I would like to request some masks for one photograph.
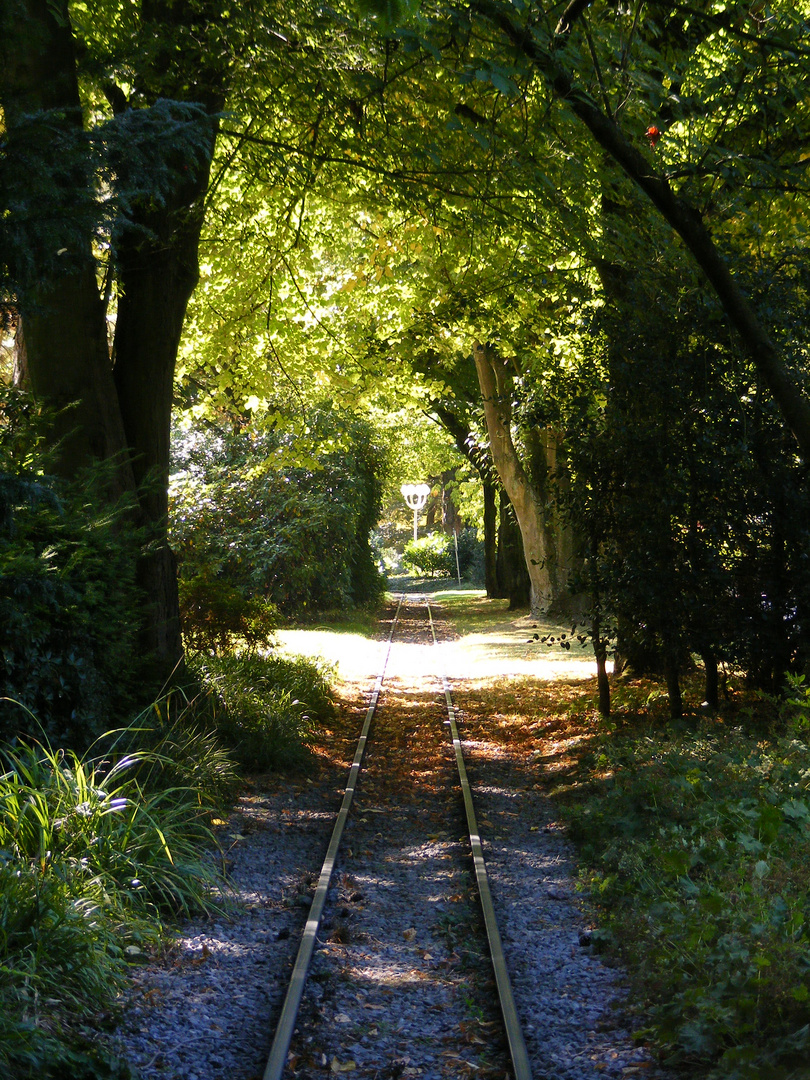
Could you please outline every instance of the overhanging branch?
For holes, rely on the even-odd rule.
[[[617,124],[602,112],[590,96],[578,88],[562,65],[553,47],[544,48],[528,29],[515,23],[507,11],[492,0],[476,0],[475,9],[488,20],[499,27],[511,43],[527,57],[590,132],[594,139],[619,165],[627,176],[652,202],[673,230],[679,235],[717,294],[730,321],[737,331],[758,373],[769,390],[794,436],[806,461],[810,462],[810,404],[788,372],[777,349],[714,243],[697,210],[673,191],[665,177],[658,173],[644,154],[627,139]],[[568,7],[577,14],[587,6],[587,2],[577,0]]]

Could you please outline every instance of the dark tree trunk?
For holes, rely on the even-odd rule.
[[[658,676],[664,674],[665,664],[660,646],[640,637],[633,626],[624,618],[620,617],[618,620],[615,670],[635,676],[653,675]]]
[[[450,485],[455,481],[457,468],[442,472],[440,479],[441,485],[441,516],[442,530],[448,535],[458,532],[463,525],[450,491]]]
[[[157,675],[166,679],[183,659],[175,562],[167,540],[171,421],[175,367],[188,302],[199,278],[198,252],[210,167],[218,126],[216,117],[223,105],[224,72],[211,67],[205,54],[196,55],[195,26],[201,42],[219,14],[212,5],[181,1],[172,5],[143,0],[141,15],[160,45],[151,70],[143,73],[141,96],[152,103],[160,97],[203,104],[208,117],[199,133],[200,149],[192,158],[174,161],[177,151],[155,148],[170,160],[155,163],[168,166],[177,174],[173,189],[157,209],[149,198],[136,205],[117,242],[119,297],[114,346],[114,375],[127,440],[139,489],[142,518],[153,534],[155,542],[138,567],[138,578],[151,603],[143,633],[143,650],[156,659]],[[128,108],[123,95],[118,95],[116,112]],[[182,62],[177,64],[177,48],[182,42]]]
[[[484,547],[485,587],[488,598],[494,598],[497,594],[498,587],[497,580],[497,491],[495,485],[484,477],[483,482],[484,512]]]
[[[17,330],[22,339],[18,346],[18,372],[35,396],[61,411],[56,419],[54,438],[59,441],[57,466],[62,476],[71,477],[81,468],[95,461],[117,458],[119,463],[114,496],[133,489],[134,481],[107,348],[105,313],[97,291],[92,265],[83,271],[74,273],[29,297]]]
[[[497,560],[497,597],[509,598],[509,610],[528,608],[531,594],[531,583],[526,566],[521,533],[514,516],[507,494],[501,490],[500,495]]]
[[[683,707],[680,683],[679,665],[675,655],[668,649],[665,661],[665,674],[670,706],[670,715],[672,719],[680,719],[683,715]]]
[[[593,616],[591,633],[597,668],[598,704],[599,711],[602,716],[609,717],[611,710],[611,692],[609,679],[607,671],[607,643],[601,635],[601,622],[598,616]]]
[[[94,460],[117,458],[119,465],[113,496],[132,488],[133,479],[126,453],[126,445],[109,358],[104,307],[97,286],[89,232],[80,240],[73,231],[61,236],[62,223],[56,220],[45,244],[59,253],[55,260],[50,250],[36,266],[37,281],[30,281],[20,259],[10,252],[11,269],[21,288],[14,378],[59,411],[54,436],[59,441],[58,470],[67,477]],[[4,0],[1,11],[0,101],[3,107],[9,161],[29,161],[28,151],[41,154],[42,132],[30,125],[30,118],[48,110],[48,131],[63,134],[68,152],[77,156],[70,166],[78,184],[87,180],[79,139],[82,123],[74,47],[66,3],[51,3],[46,0]],[[15,189],[23,189],[27,180],[24,175],[10,178]]]
[[[143,521],[153,532],[157,543],[142,559],[138,576],[152,606],[144,625],[143,649],[155,657],[164,677],[169,675],[182,656],[175,564],[167,542],[171,418],[175,364],[187,304],[198,278],[197,251],[202,213],[179,210],[145,222],[152,236],[122,242],[119,254],[119,270],[122,289],[116,325],[114,376],[139,491]]]
[[[704,652],[701,658],[704,664],[705,678],[705,702],[709,709],[716,711],[719,707],[719,682],[718,663],[716,655],[710,652]]]
[[[603,635],[602,606],[599,577],[599,540],[594,536],[591,541],[589,558],[584,562],[584,569],[590,572],[591,598],[590,617],[591,637],[597,668],[598,706],[600,714],[604,717],[609,717],[611,710],[611,689],[607,671],[608,639]]]

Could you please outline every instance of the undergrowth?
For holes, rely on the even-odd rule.
[[[647,1032],[671,1063],[708,1076],[745,1080],[795,1080],[806,1075],[810,1041],[810,901],[807,890],[807,868],[810,863],[810,749],[805,740],[810,697],[799,681],[783,711],[781,725],[766,732],[707,718],[693,731],[630,723],[601,731],[580,761],[578,782],[561,786],[558,795],[583,864],[582,884],[603,914],[603,924],[594,939],[620,954],[635,979],[647,1020]]]
[[[97,1052],[82,1028],[111,1005],[129,964],[159,942],[165,918],[215,910],[216,863],[207,855],[216,847],[210,823],[218,781],[184,783],[182,754],[175,763],[165,753],[178,747],[203,753],[203,761],[219,770],[219,784],[229,768],[205,737],[176,723],[173,735],[156,735],[144,716],[133,729],[104,737],[104,745],[82,755],[33,742],[0,746],[0,1075],[17,1078],[126,1076],[126,1068]],[[153,744],[149,750],[124,749],[140,742]]]
[[[201,655],[191,662],[200,682],[190,698],[177,691],[153,705],[129,727],[103,736],[84,754],[34,741],[0,744],[0,1076],[21,1080],[110,1080],[128,1077],[127,1066],[98,1051],[93,1032],[123,983],[128,965],[159,944],[167,921],[217,909],[220,895],[213,818],[231,802],[239,779],[234,756],[253,769],[303,761],[315,724],[331,717],[334,708],[326,669],[310,660],[234,655],[215,658]]]
[[[307,760],[307,745],[312,739],[318,726],[334,716],[334,706],[331,694],[329,669],[322,663],[303,657],[286,657],[272,653],[266,656],[242,654],[215,656],[199,653],[190,659],[189,666],[202,685],[206,703],[206,715],[224,744],[229,748],[238,762],[250,771],[259,772],[272,768],[303,766]]]

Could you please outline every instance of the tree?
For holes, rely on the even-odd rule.
[[[566,564],[564,546],[567,540],[565,529],[554,525],[554,510],[553,497],[548,490],[549,474],[553,472],[552,460],[556,454],[556,442],[550,434],[541,450],[544,461],[536,467],[534,478],[529,475],[518,454],[513,440],[511,418],[511,391],[507,370],[507,363],[486,346],[476,342],[473,351],[480,384],[492,455],[501,480],[512,504],[520,527],[526,564],[531,583],[530,610],[537,617],[544,609],[553,615],[569,614],[570,608],[570,595],[568,591],[568,575],[572,567]]]
[[[590,0],[572,0],[554,29],[516,21],[512,9],[487,0],[477,0],[476,11],[501,30],[511,47],[532,61],[559,100],[586,126],[595,140],[651,202],[681,239],[710,283],[798,443],[804,458],[810,457],[810,405],[785,364],[779,350],[749,300],[703,220],[700,205],[673,189],[669,177],[654,168],[650,159],[622,131],[602,80],[610,67],[591,54],[592,69],[605,103],[603,108],[571,70],[587,63],[588,48],[577,50],[570,47],[571,36],[591,4]],[[773,114],[748,105],[739,91],[772,78],[772,56],[788,57],[791,63],[783,67],[794,85],[806,77],[807,60],[802,40],[808,30],[804,13],[782,7],[778,19],[742,14],[757,25],[754,35],[741,28],[733,6],[719,15],[690,12],[683,16],[675,6],[651,4],[655,17],[677,24],[667,41],[681,43],[681,68],[666,82],[680,86],[687,77],[686,66],[708,39],[713,58],[726,62],[729,87],[737,87],[732,111],[720,97],[721,113],[702,156],[685,176],[715,174],[715,162],[725,151],[750,177],[770,171],[785,194],[792,193],[802,169],[801,144],[792,139],[776,139],[764,154],[741,155],[738,148],[722,145],[726,132],[735,130],[735,113],[751,125],[768,127]],[[654,115],[666,95],[663,82],[652,101],[646,93],[647,115]],[[718,39],[724,34],[749,46],[744,57],[741,49],[727,48]],[[648,85],[655,72],[647,73],[642,62],[637,71],[637,85]],[[627,100],[627,59],[621,65],[622,96]],[[696,102],[686,101],[677,118],[687,120]],[[697,35],[689,32],[692,20],[706,25]],[[785,116],[784,104],[781,119],[790,131],[796,120]],[[638,33],[640,48],[649,50],[650,42]],[[740,76],[732,70],[734,66],[746,68]],[[680,103],[674,91],[668,104]],[[621,109],[632,117],[631,107],[624,104]]]
[[[721,661],[746,670],[751,680],[775,693],[787,672],[802,670],[809,645],[804,629],[809,579],[806,568],[808,502],[801,489],[803,472],[772,402],[756,391],[754,370],[741,354],[715,299],[695,288],[693,279],[656,281],[651,277],[637,298],[636,317],[604,307],[594,313],[582,370],[558,395],[559,423],[565,428],[572,480],[569,511],[586,548],[581,587],[592,595],[595,648],[608,618],[623,634],[659,662],[666,677],[673,716],[681,713],[680,676],[695,654],[702,659],[706,677],[705,703],[716,709],[719,700],[718,665]],[[793,327],[793,361],[807,351],[804,272],[770,271],[766,290],[772,299],[778,296],[783,322]],[[650,297],[666,290],[668,314],[650,322],[644,315]],[[621,318],[622,351],[615,343]]]
[[[215,0],[144,0],[132,5],[41,0],[4,0],[0,13],[3,56],[0,91],[6,133],[1,178],[9,212],[3,217],[6,309],[18,326],[18,373],[38,395],[57,405],[72,405],[61,421],[60,469],[68,476],[89,460],[117,460],[116,491],[138,492],[138,523],[150,526],[153,538],[140,560],[139,579],[145,596],[144,645],[155,657],[161,680],[181,657],[174,566],[166,539],[170,425],[176,360],[188,301],[198,279],[198,248],[221,112],[232,93],[272,114],[284,93],[295,108],[283,117],[288,129],[305,131],[327,111],[325,96],[305,93],[317,80],[341,80],[341,23],[315,6],[294,12],[268,4],[233,12]],[[35,195],[56,196],[52,215]],[[257,68],[269,73],[270,87],[254,78]],[[28,191],[32,175],[41,189]]]
[[[215,5],[178,2],[168,6],[144,0],[129,23],[122,12],[106,9],[108,33],[141,34],[147,46],[107,59],[100,82],[114,109],[107,125],[84,120],[98,115],[99,103],[83,101],[79,83],[80,66],[67,0],[5,0],[2,9],[3,64],[0,93],[7,133],[2,176],[14,211],[11,251],[7,251],[7,283],[18,321],[18,371],[38,397],[63,408],[58,469],[68,477],[93,459],[118,461],[116,490],[138,493],[138,523],[152,527],[153,539],[139,561],[139,581],[148,602],[143,622],[144,644],[164,677],[181,657],[174,569],[166,540],[169,432],[174,366],[186,305],[197,278],[196,250],[219,110],[224,100],[225,71],[219,55],[205,46],[221,15]],[[33,161],[45,171],[67,215],[42,222],[41,209],[22,200]],[[118,298],[111,362],[106,303],[115,278]],[[109,253],[106,294],[99,291],[97,258],[101,240]],[[127,79],[128,94],[116,80],[118,74]]]

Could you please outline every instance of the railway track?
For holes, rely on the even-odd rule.
[[[328,1071],[384,1080],[413,1075],[428,1080],[469,1075],[530,1080],[532,1074],[491,897],[479,827],[449,681],[436,667],[437,625],[428,599],[401,597],[393,615],[384,660],[372,692],[328,848],[318,879],[262,1080]],[[368,1022],[356,1023],[358,1002]],[[384,1052],[375,1055],[375,1034]],[[423,676],[415,681],[413,671],[421,666]],[[351,998],[351,1010],[340,1005]]]
[[[620,970],[606,966],[589,946],[588,918],[577,898],[576,863],[547,789],[565,779],[566,719],[556,711],[557,689],[541,680],[499,684],[490,661],[499,647],[464,641],[460,650],[433,647],[427,608],[414,600],[402,605],[384,677],[375,684],[375,708],[317,928],[313,920],[318,871],[358,736],[371,707],[362,691],[373,677],[365,659],[381,666],[385,645],[361,646],[362,683],[345,684],[344,708],[313,753],[309,775],[266,775],[248,782],[221,831],[230,871],[222,892],[227,911],[180,926],[170,946],[133,968],[121,1004],[121,1023],[115,1032],[97,1036],[110,1052],[127,1060],[144,1080],[262,1080],[304,922],[313,951],[292,1027],[273,1047],[285,1080],[320,1080],[344,1073],[357,1080],[500,1080],[515,1076],[483,924],[456,756],[439,659],[453,666],[454,690],[463,704],[464,755],[470,771],[507,961],[535,1080],[671,1080],[630,1033]]]

